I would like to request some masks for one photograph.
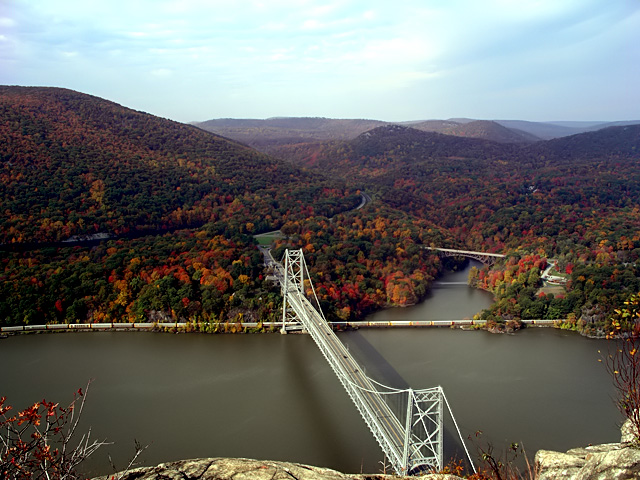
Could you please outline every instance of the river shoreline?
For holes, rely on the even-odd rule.
[[[175,334],[183,333],[231,334],[250,333],[280,333],[281,322],[258,322],[207,324],[201,323],[179,322],[147,323],[113,323],[54,324],[44,325],[28,325],[0,327],[0,339],[17,334],[30,334],[76,332],[129,332],[136,331],[140,332],[171,333]],[[365,321],[343,322],[329,322],[340,330],[357,330],[363,328],[381,329],[388,328],[458,328],[464,330],[484,330],[485,321],[479,320],[433,320],[429,321]],[[542,319],[522,321],[528,327],[555,328],[554,320],[546,320]]]
[[[463,303],[473,298],[473,302],[481,301],[477,308],[490,305],[492,293],[466,284],[467,273],[473,262],[465,262],[465,267],[458,270],[443,272],[439,278],[430,285],[429,292],[416,305],[384,308],[367,316],[364,320],[352,321],[329,322],[336,330],[347,330],[365,328],[379,329],[384,328],[449,328],[469,330],[483,330],[492,333],[510,333],[503,329],[492,331],[488,328],[485,320],[473,319],[467,310],[462,311],[450,310],[457,303]],[[56,332],[97,331],[139,331],[177,333],[279,333],[283,322],[231,322],[207,323],[177,322],[111,322],[103,323],[87,322],[75,324],[25,325],[0,327],[0,337],[15,334]],[[541,327],[562,328],[559,324],[562,320],[534,319],[517,321],[524,327]],[[443,294],[447,299],[445,303],[449,302],[445,310],[440,309],[435,316],[429,310],[429,306],[438,300]],[[463,302],[458,302],[455,296],[463,294]],[[487,295],[485,300],[479,301],[483,295]]]

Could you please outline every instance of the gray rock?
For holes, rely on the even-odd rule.
[[[632,443],[630,442],[638,441],[634,433],[631,420],[627,419],[624,423],[621,428],[621,442],[623,443],[627,442]]]
[[[621,429],[621,443],[612,443],[571,449],[566,453],[562,453],[543,450],[536,453],[535,464],[538,474],[535,480],[617,480],[640,479],[640,449],[631,429],[631,424],[628,419]]]
[[[607,452],[613,450],[618,450],[624,448],[623,444],[617,443],[610,443],[606,444],[592,445],[585,447],[581,447],[568,450],[566,454],[578,456],[586,459],[587,455],[595,453],[603,452]]]
[[[636,479],[640,478],[640,450],[632,447],[626,447],[605,452],[599,452],[592,455],[587,455],[586,462],[584,466],[576,477],[576,480],[619,480]]]
[[[606,444],[574,449],[566,453],[561,453],[542,450],[536,453],[535,461],[538,473],[537,480],[624,480],[640,478],[640,449],[628,444]]]
[[[329,469],[285,462],[222,458],[208,458],[206,459],[185,460],[161,464],[154,467],[142,467],[118,474],[101,477],[95,480],[150,480],[388,480],[402,478],[397,476],[385,475],[348,475]],[[431,480],[463,480],[456,476],[432,474],[421,478]]]
[[[538,474],[536,480],[554,480],[575,478],[586,462],[581,456],[574,455],[545,450],[539,450],[535,456],[535,464]]]

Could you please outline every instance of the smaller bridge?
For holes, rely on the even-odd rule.
[[[439,252],[440,256],[451,257],[458,257],[462,256],[476,260],[486,265],[493,265],[499,258],[503,258],[506,256],[502,254],[489,253],[454,249],[431,247],[425,247],[425,249]]]

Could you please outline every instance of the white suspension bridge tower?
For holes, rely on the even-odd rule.
[[[293,330],[302,330],[311,336],[352,400],[397,474],[402,475],[411,475],[430,470],[438,471],[443,468],[443,410],[446,405],[471,465],[475,469],[441,386],[419,390],[390,388],[368,377],[330,327],[323,314],[310,278],[302,250],[286,250],[284,264],[275,263],[276,275],[281,285],[283,298],[282,333]],[[315,299],[315,307],[307,297],[306,291]]]

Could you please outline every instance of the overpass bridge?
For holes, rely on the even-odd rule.
[[[446,404],[459,436],[459,430],[441,386],[421,390],[392,388],[381,384],[368,377],[333,331],[323,315],[308,273],[302,250],[286,250],[284,264],[275,263],[276,277],[280,283],[283,297],[282,334],[292,330],[302,330],[310,335],[335,373],[398,475],[412,475],[431,470],[437,471],[443,469],[443,413]],[[317,309],[307,297],[307,290],[315,301]],[[463,440],[460,436],[471,465],[475,469]]]
[[[462,256],[473,259],[477,260],[486,265],[492,265],[500,258],[504,258],[506,255],[501,254],[470,251],[454,249],[431,247],[426,247],[425,245],[424,249],[436,251],[441,255],[447,257],[458,256]]]

